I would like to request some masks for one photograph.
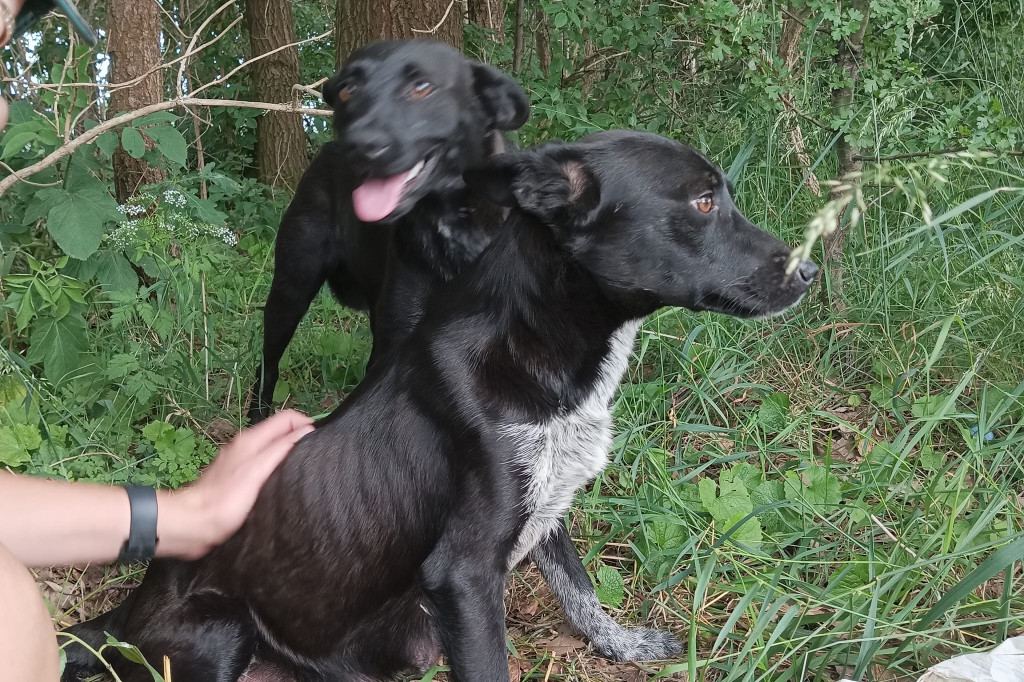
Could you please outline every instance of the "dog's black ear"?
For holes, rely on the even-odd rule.
[[[474,90],[484,109],[491,120],[491,127],[502,130],[515,130],[522,126],[529,117],[529,100],[523,89],[511,78],[499,70],[483,63],[476,62],[472,63]]]
[[[485,167],[467,172],[464,177],[468,186],[501,205],[515,206],[556,227],[574,227],[582,224],[599,203],[600,193],[597,179],[587,166],[585,160],[562,145],[554,142],[540,147],[491,157]]]
[[[342,84],[342,72],[340,71],[325,82],[322,91],[322,99],[332,108],[336,106],[338,93]]]

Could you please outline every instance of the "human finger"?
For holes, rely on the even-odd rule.
[[[307,424],[299,427],[277,438],[263,447],[251,457],[247,463],[247,468],[252,476],[263,482],[276,469],[289,453],[298,441],[315,430],[312,424]]]
[[[252,440],[263,442],[273,440],[298,428],[313,424],[313,419],[295,410],[287,409],[275,414],[263,421],[242,431],[240,435]]]

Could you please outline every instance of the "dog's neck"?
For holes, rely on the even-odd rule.
[[[399,257],[408,264],[429,271],[447,282],[478,258],[491,241],[495,232],[494,226],[501,223],[499,209],[464,188],[432,193],[423,198],[395,230],[393,243]]]
[[[628,327],[630,348],[638,321],[654,310],[642,309],[613,300],[602,285],[557,242],[550,229],[528,216],[514,212],[502,226],[499,235],[473,268],[473,283],[477,294],[489,301],[497,312],[498,330],[480,359],[483,374],[499,373],[507,378],[500,399],[508,405],[526,407],[533,416],[556,413],[573,408],[590,398],[597,384],[606,380],[606,361]],[[616,385],[626,367],[622,366],[613,380]]]
[[[496,227],[504,221],[507,211],[468,189],[460,179],[447,186],[429,193],[417,203],[407,222],[396,230],[394,244],[401,258],[408,264],[424,268],[448,281],[460,272],[463,268],[477,259],[493,238]],[[483,152],[485,156],[503,153],[510,145],[502,131],[491,130],[486,134]]]

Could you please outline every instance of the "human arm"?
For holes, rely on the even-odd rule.
[[[300,438],[313,430],[311,419],[295,411],[286,410],[255,426],[240,432],[219,454],[194,484],[177,491],[158,491],[157,555],[192,559],[201,556],[235,532],[245,519],[265,481]],[[128,534],[131,520],[128,498],[124,488],[41,479],[0,472],[0,542],[23,563],[35,566],[115,560]]]

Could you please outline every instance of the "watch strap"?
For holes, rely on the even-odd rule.
[[[148,560],[154,556],[158,540],[157,535],[157,501],[155,489],[149,486],[125,485],[130,505],[130,524],[129,535],[121,549],[118,562],[127,563]]]

